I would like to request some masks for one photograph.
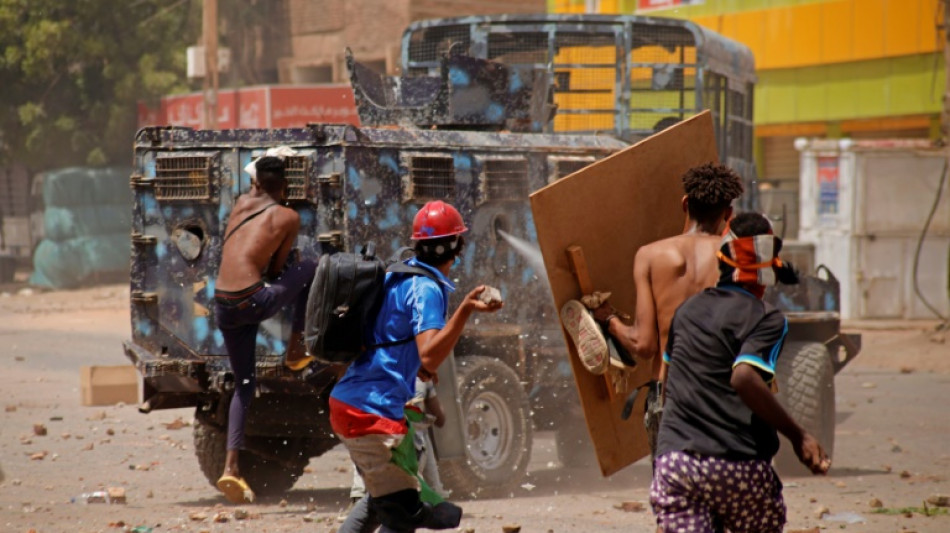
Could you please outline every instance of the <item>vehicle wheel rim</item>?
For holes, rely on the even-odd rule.
[[[511,445],[513,420],[511,414],[507,408],[507,402],[498,394],[491,392],[482,392],[470,403],[466,415],[468,439],[468,447],[471,459],[478,465],[487,470],[492,470],[504,463],[508,456]]]

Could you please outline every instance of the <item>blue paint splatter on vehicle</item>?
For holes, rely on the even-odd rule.
[[[522,88],[524,84],[521,79],[519,71],[512,69],[509,81],[509,92],[512,93],[516,92]]]
[[[198,342],[202,342],[208,337],[209,333],[209,322],[207,317],[195,317],[193,320],[193,329],[195,338]]]
[[[466,246],[464,254],[464,271],[467,276],[471,276],[473,273],[475,265],[474,254],[475,256],[475,246]]]
[[[142,203],[144,210],[146,219],[154,219],[158,217],[159,213],[158,203],[154,197],[150,195],[142,195]]]
[[[362,177],[360,173],[356,167],[352,166],[347,166],[347,179],[349,183],[353,190],[359,190],[362,185]]]
[[[522,285],[526,285],[533,280],[535,276],[534,269],[530,267],[526,267],[522,272]]]
[[[494,122],[500,121],[504,116],[505,111],[504,106],[495,103],[490,104],[485,112],[486,118],[491,121]]]
[[[389,229],[399,224],[400,220],[398,211],[398,207],[394,204],[389,204],[386,209],[385,217],[377,222],[378,228],[385,230]]]
[[[461,170],[471,170],[472,166],[472,158],[469,154],[461,153],[454,153],[453,156],[453,163],[456,169]]]
[[[214,333],[213,334],[214,345],[220,347],[224,345],[223,335],[219,329],[215,329]]]
[[[300,223],[301,227],[306,227],[312,225],[314,218],[314,213],[310,210],[302,210],[298,212],[300,219]]]
[[[167,254],[167,248],[164,242],[157,242],[155,249],[156,255],[159,259],[163,259]]]
[[[134,327],[136,331],[145,337],[152,335],[153,331],[153,327],[151,321],[145,320],[136,320]]]
[[[471,82],[470,75],[465,71],[461,69],[457,68],[450,68],[449,75],[450,82],[454,85],[459,86],[468,86]]]
[[[355,202],[349,201],[347,204],[347,218],[352,220],[356,218],[358,213],[358,208]]]
[[[397,162],[394,157],[390,154],[381,154],[379,158],[379,162],[382,167],[388,168],[394,173],[398,174],[399,170],[399,166]]]

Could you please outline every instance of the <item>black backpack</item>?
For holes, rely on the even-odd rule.
[[[413,340],[414,336],[399,340],[371,346],[364,345],[367,334],[373,326],[383,300],[385,276],[386,271],[425,276],[438,282],[438,277],[424,268],[408,266],[400,260],[409,248],[401,248],[387,263],[375,256],[375,243],[368,243],[356,253],[338,252],[320,256],[308,297],[305,324],[305,340],[307,351],[319,361],[325,363],[348,363],[354,360],[367,348],[397,345]]]

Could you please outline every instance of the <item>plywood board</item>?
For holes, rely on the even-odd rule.
[[[567,253],[569,247],[580,246],[594,289],[611,291],[613,305],[633,314],[636,294],[632,276],[635,253],[642,245],[681,233],[686,219],[681,206],[682,190],[681,177],[688,168],[718,160],[711,115],[706,111],[644,140],[533,193],[531,203],[539,243],[557,310],[570,299],[579,299],[581,292]],[[633,372],[625,372],[625,382],[615,394],[609,390],[609,379],[589,373],[579,360],[569,337],[564,333],[575,380],[591,436],[603,475],[610,475],[649,454],[643,422],[645,394],[639,394],[633,414],[626,420],[621,420],[621,411],[629,393],[651,380],[650,364],[641,364]]]

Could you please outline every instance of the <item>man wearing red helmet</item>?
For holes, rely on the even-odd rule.
[[[479,286],[467,294],[451,317],[447,320],[449,295],[456,288],[447,276],[462,250],[464,242],[462,235],[467,229],[458,210],[443,201],[432,201],[423,206],[414,218],[412,238],[416,255],[406,263],[430,271],[433,277],[392,272],[386,274],[382,304],[373,328],[365,340],[366,349],[349,367],[331,393],[330,416],[332,427],[346,447],[365,482],[370,497],[364,501],[372,515],[389,531],[413,531],[417,528],[444,529],[458,527],[462,509],[426,491],[420,499],[420,484],[413,463],[415,454],[411,441],[406,439],[409,429],[404,408],[414,395],[416,376],[428,378],[436,375],[439,366],[448,357],[462,333],[466,321],[473,312],[494,312],[502,307],[502,302],[484,303],[479,298],[485,287]],[[340,532],[366,530],[364,524],[347,519]],[[352,511],[351,516],[368,511],[364,508]]]

